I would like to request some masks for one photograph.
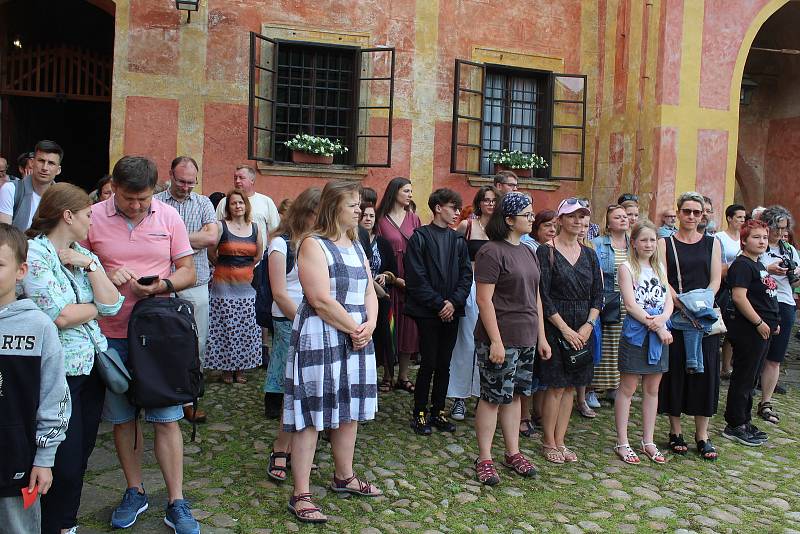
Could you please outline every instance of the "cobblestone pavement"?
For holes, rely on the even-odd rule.
[[[613,408],[605,403],[596,420],[573,419],[567,441],[581,457],[578,464],[559,466],[546,463],[538,452],[538,437],[522,440],[522,448],[540,468],[538,479],[521,479],[499,465],[501,484],[491,489],[476,482],[472,464],[477,452],[471,416],[452,434],[435,433],[430,437],[415,436],[408,427],[409,395],[402,391],[382,395],[377,420],[361,427],[356,452],[356,471],[382,488],[387,495],[375,499],[345,498],[326,490],[333,470],[329,444],[320,441],[316,458],[321,470],[312,476],[312,488],[330,521],[325,527],[304,527],[292,520],[285,507],[292,487],[287,483],[277,486],[266,477],[265,470],[277,422],[263,418],[261,387],[263,371],[249,372],[249,384],[231,386],[209,381],[202,407],[208,410],[210,423],[200,426],[196,443],[188,443],[190,426],[182,425],[187,436],[185,490],[205,533],[256,533],[310,531],[368,534],[407,532],[666,532],[683,533],[800,532],[800,448],[797,436],[800,431],[800,344],[793,340],[784,383],[790,384],[789,394],[775,399],[783,421],[776,427],[760,421],[760,427],[769,433],[769,443],[759,448],[747,448],[721,438],[724,390],[718,415],[712,421],[712,438],[721,455],[716,463],[702,461],[692,450],[684,457],[670,455],[667,466],[656,466],[643,457],[641,466],[626,466],[614,456]],[[81,534],[107,532],[111,510],[120,500],[125,483],[115,456],[110,428],[104,423],[87,477],[80,512]],[[150,509],[142,515],[130,533],[168,533],[163,521],[166,490],[152,452],[152,430],[146,427],[144,481],[150,497]],[[656,436],[661,445],[669,430],[665,418],[659,418]],[[494,458],[502,458],[502,440],[498,432]],[[631,428],[631,443],[638,442],[639,428]],[[686,420],[687,440],[691,441],[691,423]]]

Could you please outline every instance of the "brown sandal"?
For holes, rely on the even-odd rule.
[[[304,493],[297,495],[293,495],[290,499],[287,507],[289,511],[293,513],[300,522],[309,523],[326,523],[328,519],[327,517],[318,518],[308,517],[312,514],[317,512],[322,513],[320,508],[313,503],[311,493]],[[297,508],[297,502],[306,502],[313,505],[305,508]]]
[[[224,371],[222,377],[222,381],[226,384],[233,384],[234,378],[233,374],[232,372]]]
[[[542,446],[542,453],[546,460],[552,463],[557,464],[564,464],[565,460],[563,455],[560,450],[556,447],[552,447]]]
[[[244,375],[239,373],[240,372],[235,372],[234,374],[234,378],[235,382],[239,384],[243,384],[247,383],[247,379]]]
[[[382,492],[377,487],[370,483],[363,481],[354,474],[350,477],[345,479],[339,479],[334,476],[330,486],[332,491],[342,493],[349,493],[363,496],[376,497],[382,495]],[[348,486],[352,481],[357,481],[359,488],[352,488]]]
[[[277,452],[273,450],[270,454],[267,472],[268,476],[274,480],[281,482],[285,481],[287,477],[288,469],[290,465],[290,454],[285,452]],[[286,463],[285,466],[276,465],[275,460],[277,459],[284,459]],[[281,474],[273,473],[275,471]]]

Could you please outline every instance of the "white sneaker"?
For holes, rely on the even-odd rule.
[[[600,408],[601,404],[598,399],[595,391],[591,391],[586,394],[586,403],[588,407],[595,409]]]
[[[64,534],[77,534],[78,530],[78,528],[79,527],[75,526],[66,531]]]
[[[451,409],[450,416],[453,420],[462,421],[465,419],[466,411],[466,407],[464,399],[456,399],[453,404]]]

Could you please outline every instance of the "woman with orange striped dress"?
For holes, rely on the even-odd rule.
[[[209,334],[205,362],[205,367],[209,369],[222,370],[224,383],[245,383],[246,379],[241,371],[261,366],[261,331],[256,322],[255,311],[255,290],[251,285],[255,263],[261,256],[264,247],[256,224],[252,222],[250,202],[244,191],[234,189],[228,193],[224,220],[220,221],[219,240],[216,249],[210,252],[210,257],[215,264],[210,297]]]

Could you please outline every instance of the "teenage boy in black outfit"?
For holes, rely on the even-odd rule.
[[[466,240],[450,227],[456,224],[462,203],[461,196],[449,189],[443,188],[435,191],[429,196],[428,205],[434,216],[432,223],[415,230],[409,241],[404,258],[406,289],[405,314],[414,318],[418,326],[421,361],[415,386],[414,405],[411,426],[417,434],[430,435],[432,425],[443,431],[453,432],[456,426],[448,421],[444,410],[452,352],[457,338],[459,317],[464,316],[464,309],[472,281],[472,273]],[[425,416],[432,379],[433,389],[430,395],[430,413]]]

